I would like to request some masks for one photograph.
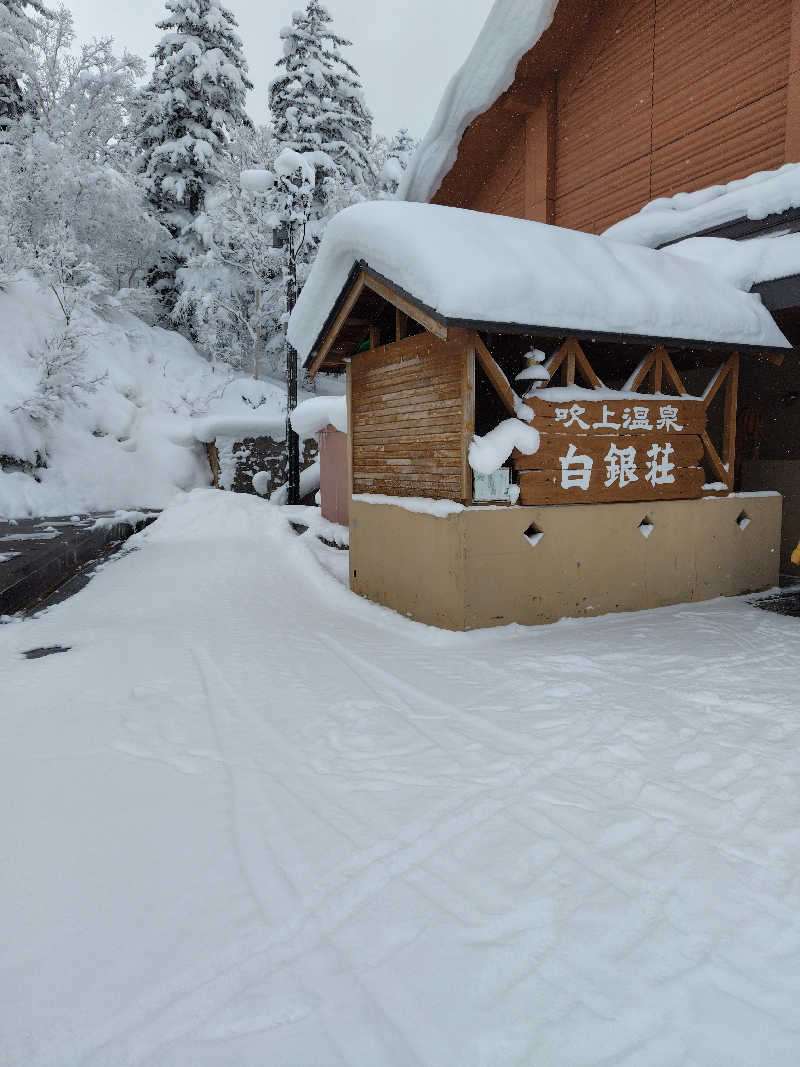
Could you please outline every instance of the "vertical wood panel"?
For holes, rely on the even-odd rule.
[[[789,36],[789,72],[787,90],[787,107],[784,152],[786,162],[800,162],[800,0],[791,0],[791,14]]]
[[[458,336],[455,341],[443,342],[426,333],[355,356],[351,364],[349,402],[353,492],[455,499],[471,498],[471,477],[466,489],[466,455],[474,424],[474,348],[469,356],[466,336]]]
[[[550,82],[519,81],[512,90],[521,113],[514,117],[521,133],[501,155],[471,206],[597,232],[641,208],[649,200],[728,181],[800,158],[800,0],[606,0],[595,7],[588,29],[569,51],[556,76],[556,105],[548,122],[540,120]],[[550,195],[541,193],[544,155],[553,161]],[[536,69],[536,48],[522,64],[528,80]],[[492,128],[484,127],[486,155],[491,156]],[[547,154],[545,128],[554,145]]]

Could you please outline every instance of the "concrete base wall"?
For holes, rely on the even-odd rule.
[[[744,461],[742,468],[742,488],[749,491],[773,490],[781,493],[783,500],[783,523],[781,543],[781,570],[796,577],[800,572],[800,568],[791,563],[791,554],[800,539],[800,460],[770,460],[765,461]]]
[[[778,583],[782,498],[773,494],[754,495],[644,504],[573,505],[556,507],[470,508],[442,518],[391,505],[352,500],[350,515],[350,581],[353,591],[422,622],[456,631],[511,623],[540,624],[566,617],[594,616],[610,612],[631,611],[766,589]],[[525,535],[532,525],[543,534],[534,545]],[[645,538],[638,527],[646,516],[654,528]],[[743,511],[749,522],[736,523]]]

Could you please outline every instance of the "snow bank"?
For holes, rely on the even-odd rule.
[[[531,455],[538,451],[540,440],[538,431],[532,426],[517,419],[512,418],[504,421],[483,437],[475,436],[469,446],[468,456],[470,466],[475,472],[490,475],[504,465],[515,448],[526,455]]]
[[[518,62],[538,41],[552,21],[559,0],[496,0],[466,61],[450,82],[440,103],[431,126],[411,160],[397,194],[399,200],[429,201],[455,162],[461,138],[471,122],[490,107],[512,84]]]
[[[654,247],[740,219],[761,220],[772,214],[800,207],[800,163],[789,163],[774,171],[758,172],[746,178],[688,193],[680,193],[670,198],[659,198],[647,204],[637,213],[615,224],[603,235],[616,240]]]
[[[344,433],[347,433],[347,401],[345,396],[320,396],[311,398],[300,403],[291,415],[291,422],[294,430],[302,439],[313,438],[329,424]]]
[[[5,457],[0,475],[0,516],[14,516],[83,513],[133,507],[162,508],[178,493],[209,483],[208,463],[185,429],[190,408],[203,405],[222,379],[186,340],[175,332],[149,326],[128,312],[110,309],[102,314],[82,312],[72,320],[84,358],[68,368],[68,375],[83,384],[68,390],[61,414],[31,414],[33,400],[42,395],[44,346],[63,329],[64,321],[54,297],[24,277],[0,292],[0,456]]]
[[[435,499],[415,497],[403,497],[378,494],[354,494],[354,500],[372,504],[383,504],[395,506],[411,512],[442,518],[465,511],[465,506],[457,502],[444,499]]]
[[[289,339],[305,361],[313,349],[355,263],[362,261],[432,309],[442,319],[548,327],[557,331],[580,330],[771,347],[790,347],[757,296],[741,292],[705,266],[653,250],[540,223],[436,205],[384,201],[358,204],[340,213],[329,223],[314,265],[289,323]]]

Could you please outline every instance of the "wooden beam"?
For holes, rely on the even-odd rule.
[[[578,368],[593,388],[604,388],[604,384],[591,366],[579,342],[575,339],[571,339],[574,354],[576,362]]]
[[[654,394],[660,394],[662,390],[663,358],[664,351],[663,347],[656,348],[655,358],[652,370],[652,389]]]
[[[408,316],[398,308],[395,309],[395,342],[403,339],[407,336],[408,330]]]
[[[544,366],[550,375],[550,379],[552,380],[567,356],[569,341],[565,341],[562,345],[549,359],[545,361]]]
[[[462,386],[463,415],[462,422],[463,429],[462,450],[462,472],[461,476],[462,490],[462,503],[471,504],[473,496],[473,481],[472,470],[469,464],[468,452],[475,430],[475,367],[476,347],[473,343],[466,346],[463,357],[464,363]]]
[[[669,379],[673,387],[680,396],[688,395],[688,391],[679,375],[671,358],[665,348],[661,347],[661,365],[663,370]]]
[[[353,455],[354,421],[352,395],[352,363],[348,360],[346,367],[346,390],[348,423],[347,442],[347,454],[348,504],[348,512],[352,515],[353,477]]]
[[[712,442],[711,441],[707,431],[703,431],[700,435],[705,451],[705,457],[709,464],[715,477],[730,489],[730,485],[728,473]]]
[[[512,417],[516,417],[519,399],[510,384],[506,375],[494,359],[483,341],[476,332],[472,342],[480,365],[507,410]]]
[[[715,373],[704,393],[702,399],[704,407],[708,409],[731,371],[734,359],[738,363],[738,356],[734,356],[721,365]]]
[[[371,325],[369,329],[369,346],[371,350],[378,348],[381,340],[379,328],[373,325]]]
[[[358,300],[364,287],[365,274],[362,272],[357,279],[336,316],[308,372],[309,377],[313,379],[324,362],[341,329]]]
[[[624,386],[622,391],[627,392],[632,392],[637,391],[639,387],[644,381],[651,370],[655,361],[656,355],[656,349],[649,352],[640,363]]]
[[[441,339],[446,341],[448,333],[447,327],[427,313],[419,308],[411,301],[396,292],[389,286],[365,272],[362,276],[365,286],[382,297],[396,308],[402,311],[425,329]]]
[[[789,40],[789,58],[786,97],[784,158],[787,162],[800,160],[800,0],[790,0],[790,18],[788,30]]]
[[[731,358],[729,362],[730,367],[727,380],[726,389],[724,414],[722,459],[728,472],[728,484],[732,491],[734,487],[736,431],[738,396],[739,370],[739,357],[737,352]]]
[[[575,352],[575,340],[571,338],[566,343],[567,347],[566,360],[564,366],[564,385],[568,387],[573,386],[575,382],[576,359]]]
[[[535,92],[531,91],[530,99],[535,102],[524,111],[524,162],[523,166],[524,218],[550,224],[554,221],[555,153],[555,94],[554,90],[542,92],[541,84]]]

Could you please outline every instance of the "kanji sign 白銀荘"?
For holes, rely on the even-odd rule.
[[[701,436],[706,426],[706,413],[698,400],[631,398],[561,402],[545,400],[541,395],[528,401],[535,411],[534,424],[541,434],[540,449],[530,457],[514,453],[523,504],[583,503],[693,498],[700,497],[705,475],[698,465],[704,452]]]

